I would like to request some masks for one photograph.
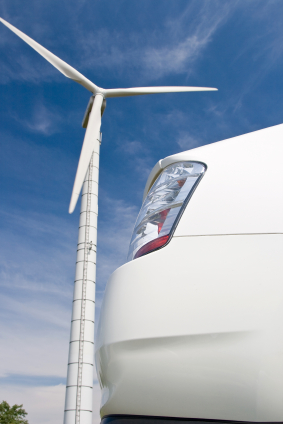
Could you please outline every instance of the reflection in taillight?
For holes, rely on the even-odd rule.
[[[129,247],[128,260],[134,259],[163,246],[168,242],[181,213],[181,209],[185,206],[186,202],[190,195],[193,191],[195,186],[205,171],[206,168],[204,164],[196,162],[177,162],[165,168],[155,181],[148,193],[145,199],[137,219]]]
[[[158,224],[158,234],[159,234],[165,221],[165,220],[170,209],[165,209],[167,210],[164,210],[159,213],[160,217]]]

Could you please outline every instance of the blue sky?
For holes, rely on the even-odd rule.
[[[283,15],[283,1],[243,0],[239,1],[195,0],[49,0],[45,2],[34,0],[0,0],[0,15],[82,73],[97,85],[108,88],[148,85],[191,85],[217,87],[219,92],[171,94],[108,100],[102,126],[103,138],[101,149],[99,207],[97,291],[97,316],[107,280],[112,271],[125,262],[132,228],[140,207],[144,185],[151,169],[158,160],[169,155],[227,138],[282,123]],[[67,79],[5,27],[0,25],[0,90],[1,94],[0,139],[1,145],[0,264],[1,316],[0,397],[10,402],[23,403],[29,413],[30,424],[62,423],[66,369],[76,249],[79,206],[73,215],[68,214],[69,201],[84,133],[81,123],[90,94],[82,87]],[[96,411],[99,403],[99,391],[96,385],[95,393]]]

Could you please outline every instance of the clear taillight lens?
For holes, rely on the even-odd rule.
[[[143,204],[137,219],[129,247],[128,260],[129,261],[164,246],[168,242],[181,215],[183,210],[201,177],[206,169],[204,164],[196,162],[179,162],[171,165],[164,169],[151,188]]]

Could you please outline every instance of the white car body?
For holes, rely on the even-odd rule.
[[[96,364],[102,390],[101,416],[137,416],[254,422],[283,422],[283,165],[283,124],[166,157],[157,164],[150,175],[146,188],[146,193],[161,170],[172,163],[183,161],[198,161],[207,164],[206,172],[192,196],[168,245],[123,265],[112,274],[108,282],[101,311],[96,348]]]

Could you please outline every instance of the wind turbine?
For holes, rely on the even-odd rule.
[[[83,185],[79,231],[75,281],[68,366],[64,420],[64,424],[92,424],[92,400],[93,378],[94,344],[95,292],[96,264],[96,252],[98,201],[99,151],[100,151],[101,135],[100,131],[102,115],[105,109],[107,98],[166,93],[200,91],[215,91],[217,88],[195,87],[144,87],[105,89],[96,85],[75,69],[0,17],[0,21],[47,60],[65,76],[80,84],[92,93],[83,121],[83,126],[86,130],[74,183],[69,209],[69,213],[73,213]]]

